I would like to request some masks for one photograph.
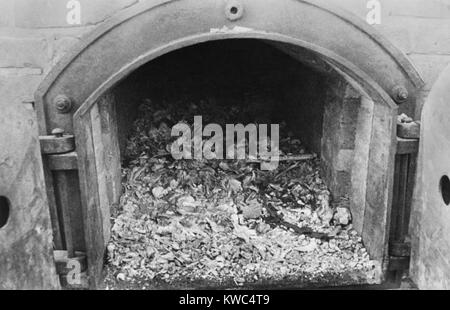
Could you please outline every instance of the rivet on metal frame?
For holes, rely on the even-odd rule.
[[[72,104],[73,106],[71,99],[65,95],[59,95],[55,97],[53,101],[55,107],[59,113],[69,113],[72,108]]]
[[[229,0],[225,8],[225,14],[227,18],[231,21],[235,21],[241,19],[244,13],[244,7],[240,1],[235,0],[231,0],[230,2]]]
[[[407,89],[405,87],[401,86],[395,86],[393,90],[394,100],[399,104],[401,104],[405,102],[409,97],[409,93]]]

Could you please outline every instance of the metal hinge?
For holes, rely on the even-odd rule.
[[[46,156],[50,171],[78,170],[78,162],[77,153],[75,152],[68,152],[70,153],[62,154],[51,154]]]
[[[421,127],[420,122],[416,121],[412,121],[414,122],[405,123],[401,123],[397,124],[397,136],[404,139],[420,139],[420,129]]]
[[[391,243],[389,248],[389,252],[391,256],[402,257],[409,257],[411,252],[411,246],[409,242],[395,242]]]
[[[404,271],[409,269],[411,250],[411,246],[409,242],[394,242],[390,244],[389,249],[390,256],[389,263],[389,271]]]
[[[412,196],[412,190],[414,182],[415,164],[416,158],[419,151],[420,122],[410,122],[408,123],[401,123],[397,124],[397,145],[394,178],[394,184],[393,203],[391,217],[391,241],[389,245],[389,261],[388,270],[398,274],[409,270],[410,263],[411,247],[410,243],[403,240],[408,240],[407,235],[410,213],[410,207]]]
[[[57,128],[52,131],[52,135],[44,136],[40,136],[39,139],[40,139],[41,153],[46,155],[51,154],[62,154],[74,151],[75,149],[75,139],[73,135],[68,135],[64,133],[64,130]]]
[[[52,135],[39,137],[40,140],[41,152],[46,158],[50,171],[78,170],[77,153],[73,150],[75,150],[75,140],[73,135],[64,134],[64,131],[61,129],[55,129],[52,131]]]
[[[419,149],[419,140],[417,139],[406,139],[397,137],[397,149],[396,154],[399,155],[403,155],[414,154],[418,153]]]
[[[389,265],[388,270],[391,271],[405,271],[409,270],[410,261],[410,257],[402,257],[390,256],[389,261]]]

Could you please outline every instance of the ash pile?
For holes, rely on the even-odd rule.
[[[242,287],[290,285],[304,287],[369,283],[377,278],[377,262],[371,260],[360,237],[352,227],[347,198],[334,199],[320,175],[320,162],[317,156],[309,156],[301,141],[291,133],[285,124],[280,124],[280,148],[282,160],[275,171],[261,170],[260,162],[252,160],[174,160],[170,154],[170,146],[176,138],[171,136],[171,127],[181,121],[192,126],[194,115],[202,115],[205,123],[233,124],[254,122],[255,108],[250,106],[220,106],[208,101],[195,104],[158,104],[147,100],[139,106],[140,116],[136,121],[127,143],[123,165],[123,194],[119,207],[112,209],[112,234],[107,253],[108,287],[113,288],[121,283],[138,283],[144,288],[164,287],[187,288]]]

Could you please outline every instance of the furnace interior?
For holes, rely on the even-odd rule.
[[[321,176],[330,191],[332,204],[343,204],[351,210],[353,227],[360,235],[363,231],[368,173],[369,143],[372,129],[373,101],[353,86],[320,57],[301,48],[268,41],[248,39],[235,39],[202,43],[171,52],[155,59],[136,70],[103,96],[100,101],[115,106],[122,167],[126,168],[129,160],[126,155],[127,139],[132,135],[135,121],[142,117],[140,105],[144,102],[161,106],[166,103],[193,106],[189,121],[193,121],[194,115],[201,115],[202,108],[210,105],[226,107],[241,109],[233,123],[280,124],[280,140],[288,134],[301,140],[308,153],[316,154],[320,160]],[[203,119],[203,125],[211,123],[223,123],[219,116],[209,115]],[[167,120],[166,125],[173,126],[175,120]]]
[[[208,42],[181,49],[164,55],[139,68],[102,98],[115,101],[119,128],[119,138],[122,154],[133,122],[139,114],[138,105],[144,100],[149,99],[154,102],[177,102],[184,104],[212,101],[216,104],[229,105],[241,104],[246,107],[247,114],[236,120],[236,123],[251,121],[259,123],[285,124],[288,129],[306,145],[309,151],[317,154],[321,158],[322,174],[335,200],[345,197],[349,198],[355,228],[361,232],[364,218],[365,182],[367,177],[368,143],[370,136],[373,102],[367,97],[358,92],[340,75],[319,58],[300,49],[260,40],[243,39]],[[203,120],[204,124],[215,123],[215,119]]]

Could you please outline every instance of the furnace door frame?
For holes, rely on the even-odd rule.
[[[383,271],[387,270],[388,256],[388,230],[393,191],[393,177],[396,148],[396,125],[398,109],[391,99],[374,82],[369,90],[353,79],[355,68],[351,71],[334,60],[326,60],[329,64],[353,85],[370,97],[374,102],[372,132],[368,165],[367,191],[364,221],[368,225],[364,225],[362,235],[365,245],[373,259],[379,261]],[[100,275],[103,261],[104,249],[100,245],[106,245],[110,234],[105,227],[109,227],[109,203],[115,203],[102,198],[105,192],[102,188],[111,187],[111,184],[105,184],[104,169],[103,164],[99,165],[109,155],[103,152],[98,136],[102,136],[101,129],[101,117],[99,113],[98,101],[116,82],[108,81],[84,102],[74,116],[74,131],[76,138],[79,167],[80,181],[85,222],[86,244],[91,273]],[[262,38],[284,43],[296,42],[296,47],[300,43],[294,39],[258,33],[246,33],[244,38]],[[144,57],[147,61],[181,47],[178,41],[149,57]],[[197,43],[217,39],[217,36],[208,34],[210,40],[205,40],[205,34],[195,38],[189,38],[189,44],[183,42],[183,47]],[[243,35],[219,35],[222,40],[230,38],[237,39]],[[111,153],[119,154],[118,146]],[[92,230],[96,227],[103,227],[103,229]],[[121,175],[116,170],[113,175]],[[365,77],[366,81],[370,81],[370,77]],[[120,164],[113,169],[120,169]],[[117,138],[110,137],[111,142]]]
[[[228,1],[207,0],[203,1],[189,0],[163,1],[144,1],[122,12],[101,25],[88,35],[65,57],[58,63],[41,84],[35,96],[41,135],[49,134],[52,129],[58,127],[75,134],[87,255],[91,285],[97,284],[102,268],[104,248],[109,235],[105,232],[109,218],[109,210],[101,205],[106,199],[108,190],[116,186],[108,183],[113,178],[117,181],[117,162],[113,164],[114,173],[100,177],[105,160],[116,153],[115,149],[107,151],[99,145],[99,136],[114,141],[113,129],[102,136],[102,117],[97,102],[101,96],[142,65],[170,51],[212,40],[241,39],[257,39],[283,43],[303,48],[319,56],[364,92],[375,102],[368,170],[371,177],[367,179],[366,222],[371,224],[363,229],[363,236],[371,256],[384,264],[387,260],[387,247],[389,220],[392,198],[393,166],[396,149],[396,117],[399,108],[394,100],[402,100],[401,111],[413,113],[423,82],[409,60],[387,40],[358,18],[322,0],[249,0],[241,3],[244,9],[240,18],[231,18],[226,10]],[[73,107],[69,113],[61,113],[54,104],[55,97],[64,95],[72,101]],[[409,94],[408,99],[401,99],[400,92]],[[110,199],[118,199],[116,191]],[[346,40],[341,40],[342,33],[346,33]]]

